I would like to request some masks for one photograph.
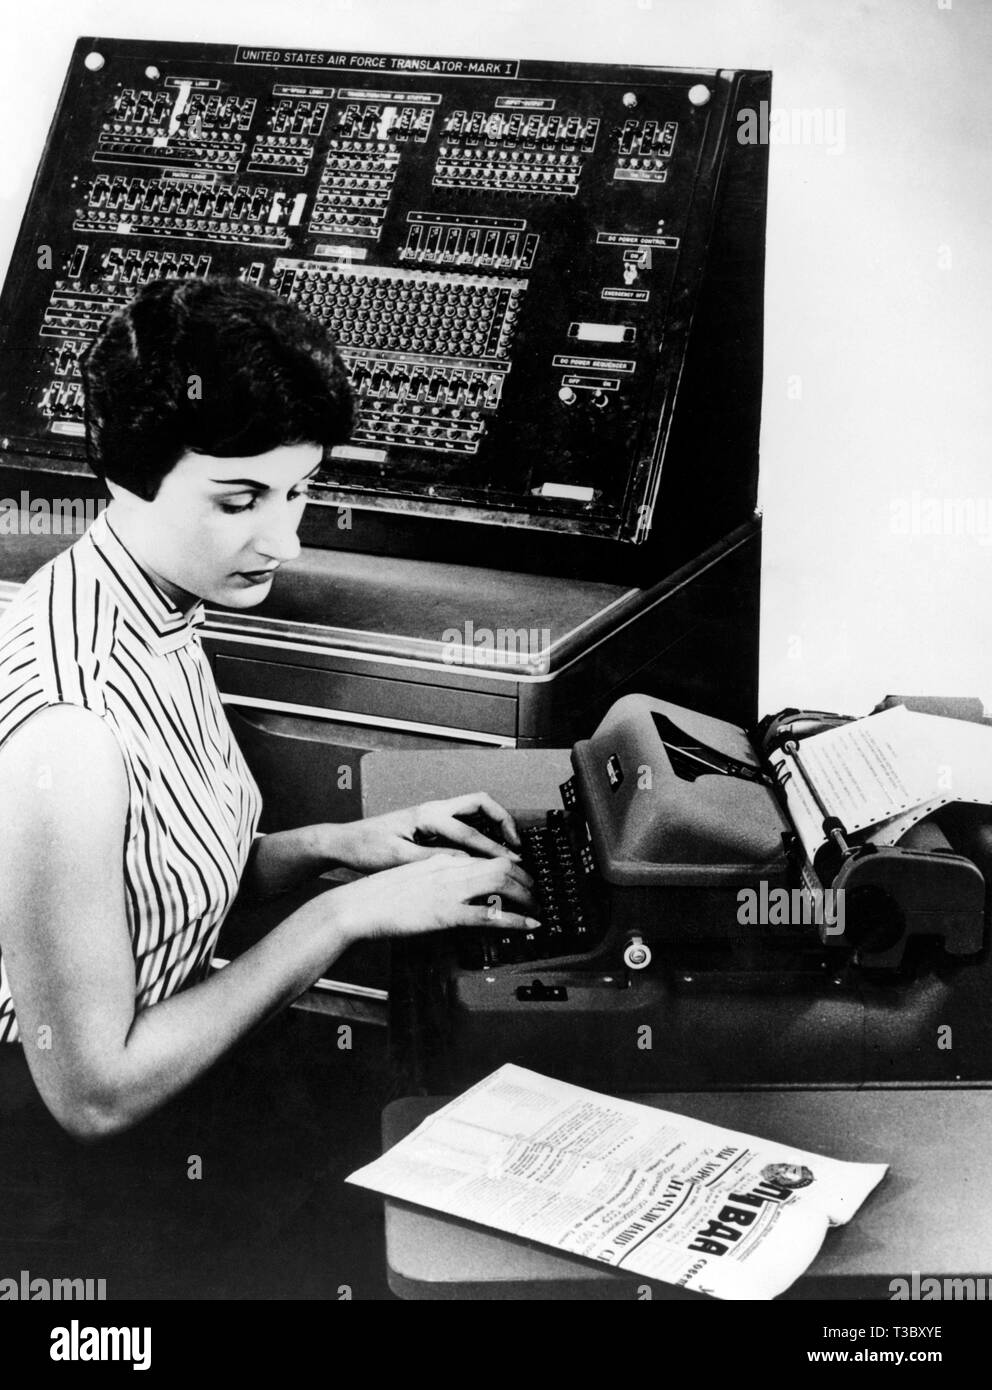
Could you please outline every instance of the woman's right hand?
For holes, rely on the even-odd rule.
[[[501,930],[538,930],[541,924],[528,913],[536,910],[531,876],[509,857],[484,858],[456,853],[437,853],[428,858],[379,872],[334,889],[324,896],[340,919],[343,932],[349,940],[403,936],[458,927],[479,927]],[[507,903],[519,911],[506,910]]]

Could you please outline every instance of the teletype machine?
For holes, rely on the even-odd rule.
[[[641,688],[745,722],[755,715],[759,525],[756,509],[768,145],[747,135],[770,92],[769,73],[146,41],[87,36],[76,44],[0,299],[0,498],[84,503],[101,495],[86,467],[79,357],[108,315],[147,281],[164,276],[232,275],[275,292],[330,325],[346,361],[359,403],[353,438],[327,455],[301,530],[305,549],[251,613],[210,612],[202,639],[263,790],[270,830],[306,817],[355,815],[360,754],[373,747],[533,747],[572,741],[626,691]],[[66,537],[7,533],[0,544],[0,602]],[[335,804],[310,805],[307,788],[315,781],[333,790]],[[339,791],[343,763],[356,777]]]
[[[753,733],[661,700],[633,695],[618,701],[593,734],[572,749],[573,776],[561,787],[561,805],[541,817],[523,816],[526,865],[537,881],[542,929],[531,933],[474,931],[410,946],[399,962],[393,992],[394,1023],[402,1054],[416,1059],[414,1082],[436,1092],[456,1089],[508,1060],[582,1084],[629,1091],[717,1089],[774,1084],[976,1083],[992,1073],[989,942],[992,889],[992,806],[950,803],[918,820],[891,845],[846,829],[804,750],[807,738],[852,721],[816,712],[788,710],[764,720]],[[992,778],[992,724],[977,701],[908,701],[891,697],[862,726],[899,705],[981,725],[978,751],[986,783]]]

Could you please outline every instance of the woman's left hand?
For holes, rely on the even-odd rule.
[[[427,802],[415,807],[370,818],[329,827],[333,834],[333,857],[340,863],[351,869],[366,873],[395,867],[454,850],[477,856],[504,857],[519,861],[520,838],[512,816],[491,797],[481,792],[443,800]],[[481,812],[495,823],[507,843],[503,845],[456,818]]]

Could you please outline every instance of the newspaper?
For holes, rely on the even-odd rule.
[[[571,1085],[508,1063],[434,1114],[381,1158],[350,1175],[348,1181],[393,1197],[526,1238],[632,1273],[724,1299],[771,1299],[788,1288],[813,1260],[829,1226],[846,1223],[886,1173],[887,1165],[839,1161]]]

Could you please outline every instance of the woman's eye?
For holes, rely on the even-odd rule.
[[[234,514],[247,512],[254,509],[258,500],[258,496],[252,496],[247,502],[218,501],[218,505],[221,511],[227,514]],[[312,489],[308,486],[293,489],[287,494],[288,500],[292,502],[301,499],[308,499],[312,494]]]

